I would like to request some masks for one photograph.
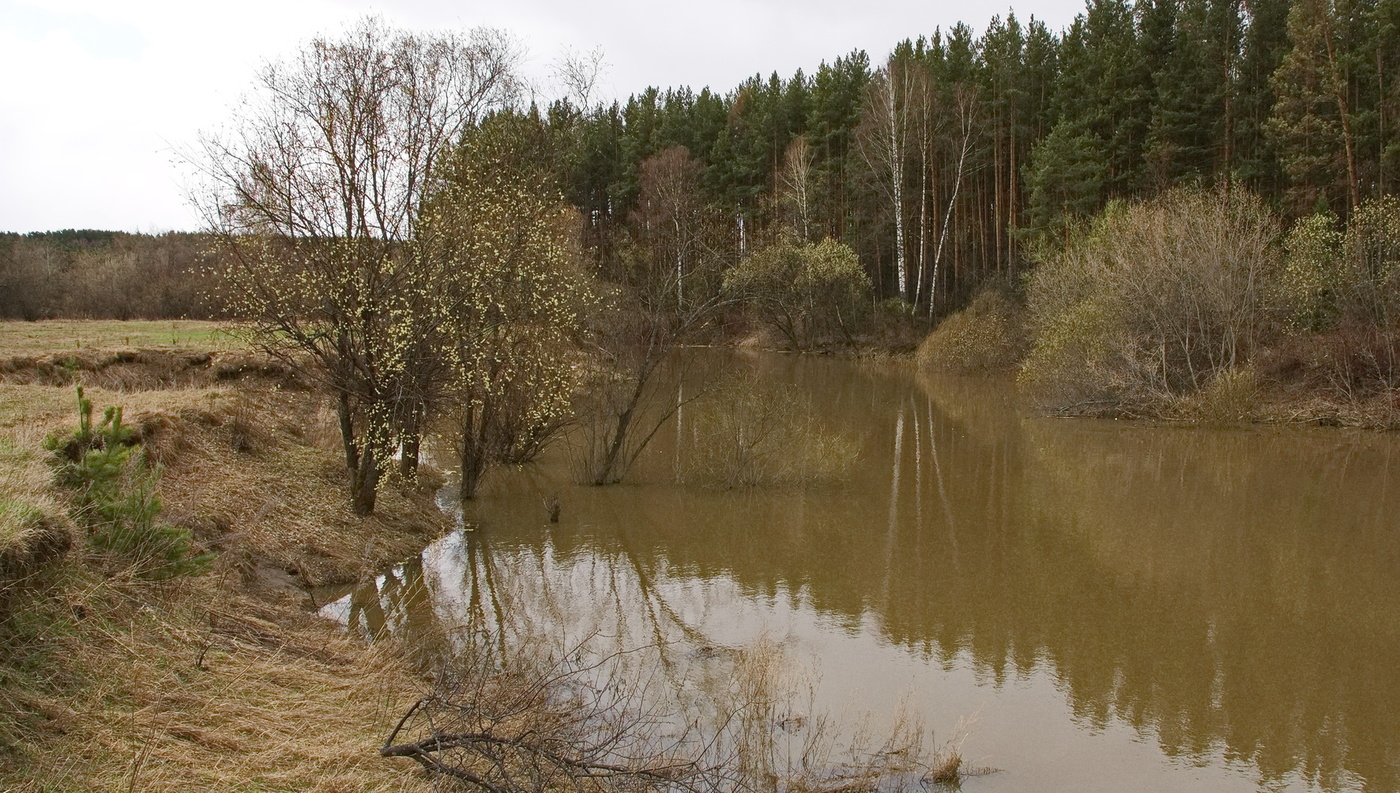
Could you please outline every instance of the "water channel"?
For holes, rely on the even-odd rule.
[[[764,382],[796,384],[821,423],[858,441],[860,460],[846,481],[807,487],[720,492],[680,482],[687,430],[685,410],[664,427],[625,484],[601,489],[575,485],[568,455],[561,446],[537,464],[491,478],[455,533],[323,609],[360,632],[441,632],[443,625],[483,627],[504,641],[529,630],[603,631],[636,643],[655,640],[697,648],[743,646],[763,635],[820,672],[815,705],[836,714],[888,715],[902,703],[918,712],[937,737],[963,734],[962,752],[969,762],[999,770],[964,782],[967,791],[1400,791],[1400,437],[1325,428],[1191,428],[1035,417],[1022,410],[1009,382],[921,377],[897,367],[811,357],[709,353],[757,372]],[[547,524],[542,498],[554,492],[564,505],[560,524]]]

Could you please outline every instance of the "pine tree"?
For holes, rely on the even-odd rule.
[[[992,186],[994,213],[992,232],[995,238],[995,267],[1000,270],[1013,267],[1017,257],[1012,230],[1020,224],[1021,201],[1020,166],[1024,161],[1029,137],[1026,120],[1025,38],[1014,14],[1010,14],[1004,24],[995,16],[984,35],[980,49],[983,66],[983,90],[987,100],[990,123],[988,133],[992,148]]]
[[[1143,153],[1151,116],[1151,80],[1139,57],[1133,9],[1123,0],[1089,0],[1086,12],[1077,18],[1062,41],[1060,78],[1055,89],[1060,101],[1060,121],[1068,121],[1101,140],[1106,160],[1106,187],[1109,197],[1132,196],[1145,182]]]
[[[1101,139],[1078,127],[1071,120],[1062,120],[1034,149],[1026,178],[1028,193],[1028,224],[1024,232],[1031,245],[1053,250],[1066,243],[1075,224],[1088,218],[1100,208],[1107,178]]]
[[[1273,111],[1275,97],[1270,78],[1281,62],[1288,48],[1287,27],[1289,0],[1247,0],[1245,7],[1246,26],[1243,37],[1236,93],[1234,173],[1248,188],[1274,202],[1282,196],[1284,179],[1272,139],[1267,132],[1267,123]]]
[[[1176,11],[1170,45],[1155,53],[1143,48],[1144,58],[1162,58],[1163,67],[1155,74],[1154,85],[1156,94],[1146,156],[1149,170],[1159,188],[1186,183],[1209,183],[1219,177],[1228,180],[1233,169],[1234,86],[1242,27],[1238,0],[1182,0]],[[1158,20],[1159,8],[1170,8],[1173,0],[1157,0],[1149,19]],[[1148,40],[1146,25],[1143,40]]]
[[[860,119],[863,91],[870,78],[869,59],[865,52],[857,50],[828,64],[821,64],[812,84],[810,112],[807,127],[821,200],[817,204],[817,213],[824,235],[842,239],[853,231],[851,209],[855,152],[852,138]]]
[[[1301,215],[1327,206],[1342,214],[1360,202],[1352,121],[1343,48],[1339,35],[1340,17],[1332,0],[1296,0],[1288,16],[1288,31],[1291,47],[1270,80],[1277,98],[1268,126],[1277,148],[1282,167],[1289,179],[1287,201],[1292,211]]]

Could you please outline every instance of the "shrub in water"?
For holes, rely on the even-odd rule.
[[[849,246],[830,238],[813,245],[785,239],[757,251],[731,268],[724,277],[724,290],[746,302],[759,321],[781,335],[791,349],[804,350],[828,344],[851,341],[854,330],[866,312],[871,283],[856,254]]]
[[[685,475],[692,482],[723,489],[764,486],[791,486],[836,479],[845,474],[857,458],[857,444],[843,436],[826,430],[810,416],[810,407],[794,388],[765,389],[755,377],[738,377],[721,385],[711,399],[699,405],[692,429],[694,434]]]

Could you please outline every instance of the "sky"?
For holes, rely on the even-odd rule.
[[[154,233],[199,228],[199,220],[186,199],[194,179],[188,156],[202,131],[218,131],[264,62],[289,56],[313,36],[333,36],[368,14],[412,31],[496,27],[512,34],[526,54],[521,69],[542,97],[559,94],[553,68],[565,54],[601,50],[604,65],[599,96],[623,99],[649,85],[705,87],[725,93],[751,74],[813,72],[820,63],[862,48],[878,63],[897,42],[963,21],[980,33],[990,18],[1013,9],[1023,22],[1033,15],[1058,32],[1084,7],[1081,0],[969,0],[959,3],[906,0],[707,0],[680,4],[655,0],[380,0],[242,0],[238,3],[191,0],[0,0],[0,231],[20,232],[88,228]]]

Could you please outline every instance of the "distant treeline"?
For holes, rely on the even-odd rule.
[[[210,318],[217,315],[202,298],[206,282],[201,262],[209,240],[201,234],[173,232],[157,235],[91,230],[65,230],[30,234],[0,233],[0,318],[32,320],[60,317],[71,318],[125,319]]]
[[[831,235],[855,247],[880,292],[944,311],[964,301],[986,276],[1021,270],[1041,245],[1057,246],[1076,220],[1091,217],[1111,200],[1150,198],[1173,186],[1244,186],[1289,220],[1326,208],[1345,220],[1364,199],[1400,188],[1400,80],[1400,0],[1093,0],[1063,33],[1051,32],[1042,22],[994,17],[979,37],[965,24],[898,44],[886,60],[874,64],[861,50],[822,64],[814,74],[755,76],[727,93],[687,88],[648,89],[622,102],[580,110],[563,101],[535,114],[569,155],[559,158],[567,194],[592,220],[592,243],[605,254],[635,209],[644,161],[665,149],[682,146],[703,166],[700,181],[708,201],[728,215],[733,246],[743,251],[763,229],[780,220],[811,238]]]
[[[551,164],[562,192],[582,211],[584,242],[605,277],[624,265],[627,246],[650,216],[639,200],[648,173],[681,173],[719,219],[725,255],[739,258],[785,232],[813,242],[831,236],[853,247],[881,297],[902,297],[933,319],[963,305],[989,276],[1005,282],[1065,244],[1072,230],[1114,200],[1149,199],[1177,186],[1250,190],[1287,222],[1323,210],[1345,222],[1363,201],[1400,188],[1400,0],[1092,0],[1065,31],[1051,31],[1041,21],[994,17],[979,36],[966,23],[900,43],[879,63],[860,50],[823,64],[812,74],[754,76],[730,91],[649,88],[621,102],[594,103],[583,79],[573,97],[523,111],[538,131],[537,161]],[[64,232],[4,238],[0,245],[0,315],[195,316],[207,311],[196,301],[198,236]]]

